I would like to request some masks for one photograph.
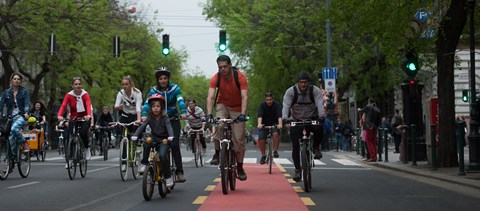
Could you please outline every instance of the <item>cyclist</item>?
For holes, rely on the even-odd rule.
[[[159,67],[155,72],[155,76],[157,83],[157,85],[153,87],[148,94],[148,98],[154,94],[159,94],[163,96],[166,102],[166,110],[172,126],[174,134],[174,141],[170,145],[172,149],[173,156],[177,170],[176,174],[177,176],[177,181],[181,183],[186,181],[183,170],[182,158],[180,148],[179,139],[181,131],[181,126],[179,118],[184,119],[186,118],[186,106],[182,94],[180,87],[170,81],[171,72],[165,67]],[[146,113],[150,110],[150,106],[147,101],[144,105],[142,112],[142,119],[145,119]],[[144,165],[139,165],[139,172],[143,172],[145,167]],[[176,105],[178,102],[181,112],[179,116],[178,111]]]
[[[222,55],[217,58],[217,62],[219,73],[213,76],[210,81],[207,100],[207,114],[206,119],[209,121],[213,119],[212,113],[214,103],[216,104],[216,116],[222,118],[235,118],[241,121],[246,121],[246,117],[248,98],[248,83],[245,75],[236,69],[232,68],[231,58],[226,55]],[[247,179],[247,176],[243,168],[243,163],[245,151],[245,142],[246,134],[245,123],[237,123],[232,125],[233,134],[232,139],[235,148],[237,161],[237,173],[239,180],[243,181]],[[215,148],[215,153],[211,161],[211,165],[218,165],[219,161],[219,154],[220,148],[219,140],[223,137],[223,133],[218,129],[214,136]],[[214,102],[214,95],[217,88],[218,94],[218,101]]]
[[[27,121],[26,121],[29,117],[28,111],[30,106],[30,97],[29,93],[27,89],[21,85],[23,78],[19,73],[13,73],[10,78],[11,87],[4,91],[0,100],[0,115],[3,109],[6,104],[7,110],[7,117],[12,120],[11,131],[8,138],[12,151],[12,155],[16,156],[17,148],[21,143],[25,143],[25,151],[29,151],[30,149],[28,144],[25,140],[23,136],[20,131],[21,128],[26,125]]]
[[[264,102],[260,104],[258,111],[258,120],[257,124],[259,129],[259,133],[258,144],[262,156],[260,160],[260,164],[266,164],[265,147],[265,140],[267,136],[268,129],[263,129],[263,126],[270,126],[277,125],[278,130],[273,131],[272,138],[274,151],[273,156],[278,159],[279,155],[278,152],[280,135],[279,131],[282,127],[282,106],[278,102],[274,101],[272,93],[269,92],[264,95]]]
[[[173,138],[174,134],[170,120],[167,115],[165,109],[165,100],[162,95],[158,94],[154,94],[149,97],[148,102],[151,108],[146,119],[141,126],[137,129],[132,137],[132,140],[137,140],[138,135],[144,131],[149,124],[151,130],[151,134],[152,142],[157,142],[163,140],[163,139],[174,140]],[[162,167],[169,167],[168,154],[167,155],[169,145],[160,142],[158,152]],[[148,159],[151,145],[146,143],[144,146],[143,157],[141,164],[145,165],[148,164]],[[166,178],[166,183],[167,187],[173,187],[173,179],[170,171],[162,171],[164,178]]]
[[[84,90],[82,85],[82,81],[80,77],[74,77],[71,82],[73,90],[67,93],[64,98],[61,106],[57,114],[57,119],[61,122],[63,119],[63,115],[67,108],[69,108],[70,117],[66,117],[71,120],[77,118],[84,118],[85,120],[81,126],[80,132],[80,136],[86,149],[87,160],[91,160],[91,156],[89,147],[89,143],[88,136],[90,127],[92,123],[91,123],[90,119],[92,115],[92,107],[90,97],[88,93]],[[73,129],[76,124],[70,123],[68,125],[68,136],[64,139],[68,141],[69,135],[73,134]]]
[[[291,120],[296,121],[309,120],[313,118],[318,118],[322,124],[325,114],[323,103],[323,97],[321,89],[314,85],[312,85],[312,80],[309,73],[305,72],[300,72],[298,75],[296,84],[286,90],[283,100],[282,118],[286,124],[287,128],[291,126],[287,123]],[[290,136],[292,143],[292,158],[294,162],[295,170],[295,175],[293,179],[297,182],[301,180],[300,153],[300,145],[299,140],[302,136],[303,128],[299,127],[290,127]],[[322,139],[323,133],[322,125],[306,127],[307,133],[314,132],[314,140],[313,147],[315,156],[314,159],[320,159],[322,156],[320,149],[320,143]]]
[[[99,115],[95,125],[97,129],[98,128],[101,127],[105,127],[109,125],[109,123],[113,122],[113,118],[107,106],[103,106],[102,109],[101,114]],[[110,146],[111,140],[111,129],[100,129],[100,131],[96,131],[96,139],[100,146],[100,156],[104,155],[103,154],[103,142],[102,135],[104,131],[107,131],[108,135],[108,143],[110,143],[106,146]]]
[[[196,130],[200,129],[200,130],[204,131],[206,123],[205,120],[205,114],[203,110],[198,106],[196,106],[196,100],[191,98],[188,102],[187,112],[187,116],[186,127],[190,130]],[[206,148],[206,143],[203,134],[199,134],[201,145],[202,143],[202,153],[205,154]],[[192,145],[193,146],[194,144],[195,136],[194,134],[190,137]]]

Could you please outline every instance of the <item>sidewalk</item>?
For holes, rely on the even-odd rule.
[[[403,163],[400,159],[400,154],[396,154],[389,150],[388,157],[388,162],[385,162],[385,156],[386,155],[382,154],[382,161],[374,162],[366,162],[362,161],[361,153],[357,155],[355,151],[351,152],[344,152],[346,157],[350,158],[357,161],[374,166],[403,172],[420,176],[436,179],[443,181],[478,189],[480,190],[480,171],[470,171],[472,172],[465,171],[465,175],[461,176],[459,174],[459,167],[439,168],[437,166],[437,170],[432,170],[432,168],[428,161],[417,161],[417,166],[412,166],[412,162],[410,160],[407,165]],[[468,147],[464,147],[465,168],[468,168],[469,160]],[[331,151],[329,153],[333,154],[338,152]]]

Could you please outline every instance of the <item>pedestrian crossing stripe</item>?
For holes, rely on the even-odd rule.
[[[360,164],[359,164],[347,159],[332,159],[332,161],[334,161],[343,165],[356,166],[360,166]]]

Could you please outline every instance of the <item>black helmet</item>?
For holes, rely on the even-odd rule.
[[[309,73],[307,72],[303,72],[303,71],[299,73],[297,77],[297,81],[303,80],[307,80],[308,82],[312,82],[312,79]]]
[[[155,72],[155,76],[157,80],[158,80],[158,78],[162,75],[166,75],[169,79],[170,77],[170,72],[167,68],[162,66],[162,67],[157,68]]]

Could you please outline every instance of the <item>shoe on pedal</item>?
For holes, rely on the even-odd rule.
[[[146,165],[143,164],[139,164],[138,167],[138,173],[143,174],[145,170]]]
[[[205,156],[206,154],[206,148],[202,148],[202,155]]]
[[[244,181],[247,180],[247,176],[243,168],[238,168],[237,171],[237,177],[240,181]]]
[[[182,183],[186,181],[186,179],[183,174],[184,173],[177,173],[176,177],[177,175],[177,182]]]
[[[320,149],[314,149],[314,159],[321,159],[323,156]]]
[[[277,151],[274,151],[273,156],[275,158],[279,158],[279,155]]]
[[[127,164],[121,164],[121,170],[122,172],[126,171],[127,167]]]
[[[214,155],[211,161],[210,162],[211,165],[219,165],[219,155],[218,154],[214,154]]]
[[[297,182],[301,181],[301,170],[295,170],[295,176],[293,178],[294,181]]]
[[[73,162],[72,161],[68,161],[70,164],[70,168],[74,167],[73,166]],[[68,169],[69,168],[68,164],[69,166],[68,162],[65,166],[65,169]]]
[[[86,151],[86,158],[87,160],[91,160],[92,158],[90,148],[87,148]]]
[[[173,187],[174,184],[173,179],[172,177],[166,179],[166,184],[167,188],[169,188]]]
[[[260,160],[260,164],[262,164],[262,165],[266,163],[266,156],[262,156]]]

